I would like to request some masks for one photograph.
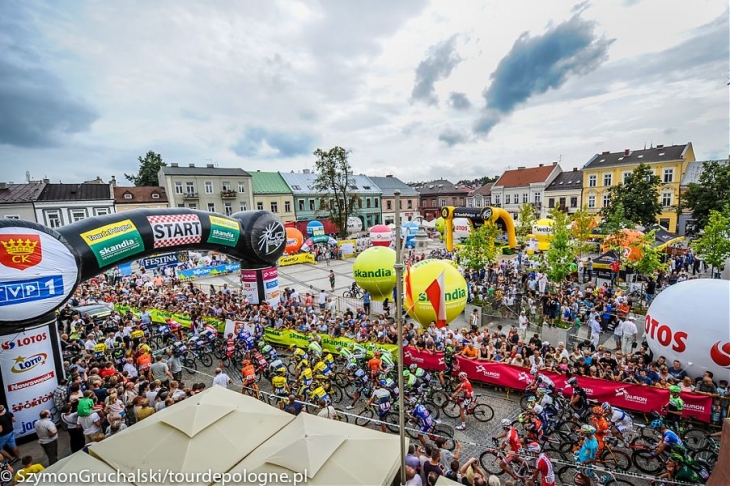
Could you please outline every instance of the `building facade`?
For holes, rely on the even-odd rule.
[[[476,208],[489,207],[491,204],[491,190],[494,184],[492,181],[470,192],[467,198],[467,207]]]
[[[614,153],[607,151],[595,155],[583,166],[583,204],[587,207],[589,212],[596,213],[610,204],[610,187],[620,183],[642,163],[646,164],[661,181],[659,197],[663,210],[657,219],[658,223],[669,231],[677,233],[677,206],[680,195],[680,184],[689,163],[696,160],[691,142],[686,144],[669,146],[659,145],[648,149],[632,151],[628,149]]]
[[[401,191],[399,208],[400,206],[401,221],[411,221],[420,216],[419,209],[419,193],[410,186],[391,175],[383,177],[368,177],[381,191],[382,224],[394,224],[396,207],[394,191],[397,189]]]
[[[138,187],[132,186],[130,187],[113,187],[116,212],[122,212],[137,209],[160,209],[169,207],[167,195],[164,188],[160,186]]]
[[[32,182],[24,184],[14,184],[0,183],[0,218],[17,219],[38,222],[35,211],[34,203],[41,193],[45,186],[44,182]]]
[[[49,227],[56,228],[95,216],[100,216],[115,213],[114,195],[113,186],[109,184],[91,183],[87,184],[46,184],[34,203],[36,221]]]
[[[168,197],[170,207],[183,207],[221,213],[229,215],[239,211],[249,210],[253,208],[253,190],[251,174],[239,168],[219,168],[210,163],[203,167],[196,167],[194,163],[186,167],[180,167],[175,162],[167,166],[161,167],[158,173],[159,185],[164,188]]]
[[[685,173],[680,182],[680,202],[683,198],[684,194],[688,189],[690,185],[699,183],[700,177],[704,171],[705,165],[708,161],[696,161],[688,163]],[[696,235],[700,228],[695,224],[695,220],[692,217],[692,211],[684,207],[678,218],[678,223],[677,234],[681,236],[687,236]],[[730,160],[726,159],[722,160],[713,161],[723,165],[729,164]]]
[[[278,172],[265,172],[258,171],[251,172],[253,187],[254,209],[270,211],[278,215],[282,223],[296,222],[296,218],[294,198],[291,190],[282,177]]]
[[[532,204],[536,212],[542,215],[542,207],[544,203],[544,191],[557,177],[563,171],[557,161],[551,164],[541,164],[537,167],[522,167],[504,172],[491,188],[491,204],[496,207],[500,207],[507,210],[516,221],[519,216],[519,207],[528,203]]]
[[[555,178],[545,190],[543,204],[541,210],[540,217],[545,218],[551,209],[556,207],[567,213],[572,214],[576,212],[581,208],[583,175],[581,171],[574,167],[572,171],[562,172]]]
[[[428,221],[439,218],[441,214],[441,208],[445,206],[466,207],[466,199],[472,189],[456,185],[447,180],[441,179],[422,183],[416,183],[411,185],[419,194],[419,210],[422,217]]]

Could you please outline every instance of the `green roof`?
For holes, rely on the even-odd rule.
[[[291,190],[285,182],[278,172],[250,172],[253,183],[253,190],[254,194],[291,194]]]

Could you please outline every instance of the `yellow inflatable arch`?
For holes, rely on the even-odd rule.
[[[481,226],[487,221],[491,221],[495,223],[500,221],[506,230],[509,247],[515,249],[517,246],[514,221],[510,214],[505,210],[501,208],[485,207],[487,208],[471,208],[446,206],[442,207],[441,214],[445,221],[445,226],[444,237],[447,250],[451,253],[454,249],[453,224],[453,218],[466,218],[471,221],[475,229]]]

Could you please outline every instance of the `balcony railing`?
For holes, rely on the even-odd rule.
[[[236,198],[238,194],[235,190],[222,190],[221,192],[221,196],[223,199],[227,199]]]
[[[185,192],[183,196],[185,200],[199,199],[199,194],[196,192]]]

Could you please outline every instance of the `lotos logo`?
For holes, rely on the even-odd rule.
[[[499,372],[490,371],[486,369],[483,365],[477,365],[475,369],[476,373],[481,373],[483,376],[498,380],[502,377],[501,376]]]
[[[40,365],[45,364],[48,358],[46,353],[39,353],[28,357],[18,356],[15,360],[15,364],[12,366],[11,371],[13,373],[23,373],[32,369]]]
[[[1,343],[0,347],[3,350],[8,350],[12,349],[16,347],[20,347],[39,342],[47,339],[47,333],[44,332],[42,333],[30,336],[26,336],[12,341],[6,341]]]
[[[730,343],[725,343],[720,348],[720,340],[714,344],[710,350],[710,355],[713,361],[719,366],[727,368],[730,368]]]
[[[632,395],[624,388],[620,388],[615,391],[616,392],[615,396],[617,397],[622,396],[626,400],[632,402],[644,404],[648,403],[648,399],[645,397]]]
[[[661,346],[669,347],[678,353],[683,353],[686,349],[686,341],[689,335],[685,332],[681,331],[673,333],[670,327],[665,324],[660,324],[658,321],[647,314],[645,321],[645,334],[651,338],[657,340]],[[725,366],[730,365],[729,361]]]
[[[22,271],[39,264],[43,260],[41,245],[40,235],[32,235],[20,234],[16,235],[8,234],[0,235],[0,263],[8,267]]]

